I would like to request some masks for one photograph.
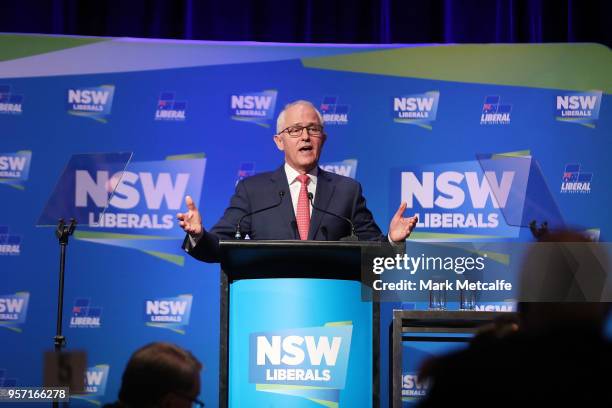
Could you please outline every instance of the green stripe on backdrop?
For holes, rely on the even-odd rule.
[[[175,155],[168,156],[167,155],[166,160],[176,160],[197,159],[201,159],[206,157],[205,153],[193,153],[189,154]]]
[[[538,88],[576,90],[601,90],[608,94],[612,93],[612,51],[604,45],[592,43],[580,44],[501,44],[429,46],[402,48],[328,57],[306,58],[301,60],[305,67],[340,71],[473,83],[519,86]]]
[[[34,35],[0,34],[0,61],[5,61],[37,55],[61,50],[111,40],[107,38],[55,36]]]
[[[109,239],[140,240],[173,240],[182,239],[175,237],[159,236],[155,236],[136,234],[132,234],[112,233],[108,232],[88,231],[77,231],[73,232],[76,239]]]

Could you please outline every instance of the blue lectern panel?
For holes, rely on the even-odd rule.
[[[260,279],[237,281],[231,285],[230,293],[229,366],[229,407],[261,406],[270,407],[369,407],[372,401],[372,303],[361,301],[361,283],[352,281],[312,279]]]

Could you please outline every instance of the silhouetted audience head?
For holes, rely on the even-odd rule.
[[[200,392],[200,372],[203,366],[190,352],[170,343],[157,342],[146,345],[135,352],[128,362],[123,374],[117,407],[140,408],[190,408],[193,404],[203,406],[197,398]]]
[[[605,293],[609,271],[608,259],[605,246],[595,243],[584,233],[568,230],[548,232],[539,237],[538,242],[529,250],[524,263],[521,278],[521,300],[518,304],[521,329],[530,332],[542,332],[575,328],[579,330],[602,331],[611,305],[605,301],[610,295]]]
[[[612,364],[612,345],[604,335],[603,330],[609,306],[609,269],[606,245],[592,244],[587,236],[575,231],[550,231],[538,237],[538,242],[528,251],[521,273],[518,313],[519,320],[518,327],[510,320],[496,322],[477,335],[466,349],[432,359],[422,371],[429,385],[427,394],[419,403],[420,408],[456,406],[484,407],[495,406],[612,406],[612,394],[610,390],[609,371]]]

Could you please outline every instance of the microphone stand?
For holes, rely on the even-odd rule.
[[[313,200],[313,195],[310,191],[308,194],[308,198],[313,209],[335,217],[342,219],[350,225],[350,235],[342,238],[341,237],[340,241],[357,241],[359,240],[355,232],[355,227],[353,222],[348,218],[322,209],[315,206]]]
[[[242,239],[241,226],[243,219],[249,216],[277,207],[281,204],[283,199],[285,195],[285,191],[279,191],[279,202],[271,206],[266,207],[252,212],[250,212],[242,216],[239,220],[236,226],[234,238],[237,239]]]
[[[57,311],[56,330],[56,334],[54,337],[54,351],[57,353],[61,352],[66,343],[66,339],[62,333],[63,308],[65,273],[65,268],[66,252],[69,238],[73,233],[76,227],[76,220],[73,218],[70,219],[70,224],[66,225],[64,219],[59,219],[55,234],[58,239],[60,247],[59,281],[58,290]],[[53,401],[52,406],[55,408],[59,407],[59,401]]]

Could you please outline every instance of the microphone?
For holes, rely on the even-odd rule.
[[[350,226],[350,230],[351,232],[349,236],[339,239],[342,241],[358,241],[358,238],[355,232],[355,227],[352,221],[348,218],[328,211],[315,206],[313,200],[313,194],[310,192],[308,192],[308,198],[313,209],[324,213],[338,218],[347,222]]]
[[[279,191],[279,200],[276,204],[263,208],[250,212],[242,216],[239,220],[236,226],[234,238],[237,239],[242,239],[241,226],[243,219],[249,216],[257,214],[280,206],[282,202],[285,195],[285,191]]]

